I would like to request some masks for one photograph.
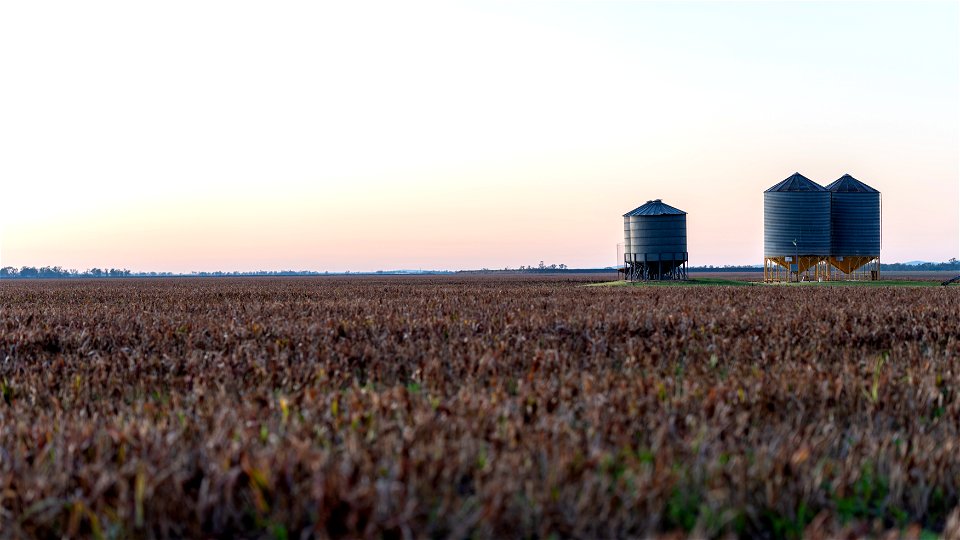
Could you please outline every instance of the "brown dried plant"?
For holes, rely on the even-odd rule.
[[[214,279],[0,282],[0,537],[355,537],[614,538],[675,534],[702,537],[810,537],[955,534],[960,480],[960,292],[946,288],[684,287],[589,288],[574,280],[541,277]]]

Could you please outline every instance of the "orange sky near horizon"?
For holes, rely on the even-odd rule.
[[[86,8],[63,2],[56,11],[28,5],[0,6],[0,51],[0,67],[14,83],[0,89],[0,198],[0,266],[126,267],[135,271],[465,269],[560,263],[573,267],[613,266],[622,236],[622,214],[656,197],[687,212],[690,265],[762,264],[762,191],[797,171],[825,186],[847,172],[883,192],[883,261],[943,260],[960,256],[960,74],[956,3],[720,3],[558,4],[444,3],[264,6],[250,2],[171,3],[149,6],[97,1]]]

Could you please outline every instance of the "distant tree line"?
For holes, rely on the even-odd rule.
[[[459,270],[455,273],[462,274],[477,274],[530,273],[555,273],[588,274],[615,272],[618,270],[614,267],[578,268],[571,268],[565,264],[552,264],[548,265],[541,261],[538,265],[522,265],[516,269],[508,266],[501,269],[496,269],[484,268],[477,270]]]
[[[518,268],[518,271],[533,272],[546,272],[560,270],[566,270],[568,267],[564,264],[553,264],[547,265],[541,260],[537,266],[532,265],[526,266],[523,265]],[[513,271],[508,266],[504,271]]]
[[[758,265],[724,265],[722,266],[706,265],[700,266],[691,266],[686,270],[689,272],[755,272],[762,271],[763,267]]]
[[[479,270],[462,270],[456,272],[460,273],[513,273],[520,272],[543,273],[562,271],[576,271],[563,264],[553,264],[547,265],[541,260],[538,265],[522,265],[517,268],[512,268],[508,266],[501,269],[492,269],[485,267]]]
[[[930,262],[918,264],[892,263],[880,263],[881,271],[960,271],[960,262],[956,258],[952,258],[945,262],[935,263]]]
[[[175,273],[171,272],[133,272],[129,269],[105,268],[93,268],[82,271],[54,266],[35,267],[25,266],[18,268],[7,266],[0,268],[0,279],[24,278],[28,279],[61,278],[115,278],[138,277],[186,277],[267,276],[297,276],[320,275],[329,274],[327,272],[283,270],[278,271],[222,272],[223,271],[207,272]]]
[[[881,263],[880,266],[881,271],[960,271],[960,262],[956,258],[952,258],[945,262],[935,263],[930,262],[918,264],[896,263]],[[755,272],[763,270],[761,265],[727,265],[721,266],[704,265],[700,266],[692,266],[688,268],[688,272]]]
[[[181,273],[165,272],[133,272],[129,269],[105,268],[93,268],[82,271],[74,269],[65,269],[59,266],[46,266],[40,267],[24,266],[19,268],[7,266],[0,268],[0,279],[89,278],[165,277],[215,277],[290,276],[308,276],[345,274],[350,276],[350,271],[342,272],[294,271],[296,270],[228,272],[221,271]],[[899,263],[881,263],[881,271],[960,271],[960,262],[954,257],[945,262],[913,264]],[[542,261],[537,265],[523,265],[516,269],[506,267],[501,270],[492,270],[485,268],[478,271],[464,271],[481,273],[512,272],[546,273],[559,271],[568,272],[595,272],[615,269],[570,269],[566,264],[553,264],[547,265]],[[688,272],[757,272],[762,270],[762,266],[748,265],[727,265],[721,266],[704,265],[688,267]],[[451,271],[378,271],[374,272],[353,272],[354,275],[410,274],[414,273],[431,274],[445,274]]]
[[[47,266],[39,267],[25,266],[18,268],[7,266],[0,269],[0,278],[56,278],[79,277],[99,278],[100,277],[127,277],[131,276],[131,271],[126,269],[109,268],[109,269],[92,268],[82,272],[75,269],[67,269],[57,266]]]

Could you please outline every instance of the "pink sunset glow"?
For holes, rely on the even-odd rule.
[[[687,211],[690,264],[762,264],[762,191],[796,171],[824,185],[848,173],[883,192],[883,261],[943,260],[960,255],[957,5],[953,3],[599,4],[417,4],[340,7],[295,4],[280,10],[245,2],[171,3],[146,7],[100,2],[95,9],[64,2],[55,12],[30,4],[0,7],[0,49],[25,51],[0,59],[12,85],[0,89],[3,201],[0,265],[112,266],[161,271],[288,269],[338,270],[504,268],[546,262],[578,267],[613,266],[624,213],[654,197]]]

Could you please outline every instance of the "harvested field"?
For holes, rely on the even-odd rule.
[[[932,281],[941,282],[953,278],[959,273],[955,271],[887,271],[882,274],[882,279],[903,280]]]
[[[883,271],[880,278],[884,281],[892,281],[905,282],[914,281],[939,283],[956,276],[958,272],[952,271]],[[726,279],[730,280],[763,282],[763,270],[752,272],[727,272],[693,271],[688,273],[691,279]]]
[[[936,532],[960,535],[960,288],[826,287],[581,287],[590,277],[448,277],[7,281],[0,288],[0,537],[483,537],[629,537],[673,533],[703,536],[781,537]]]

